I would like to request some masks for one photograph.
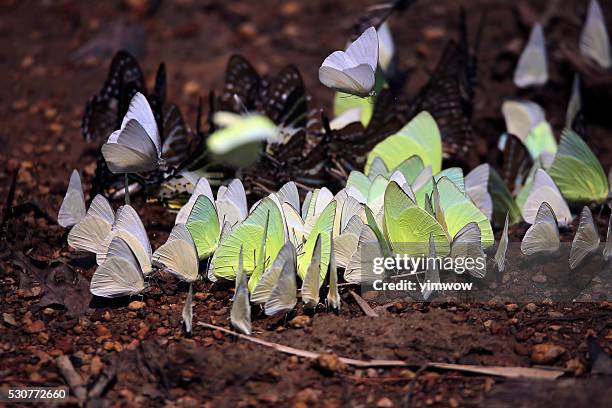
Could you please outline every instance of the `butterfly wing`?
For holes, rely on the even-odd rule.
[[[115,54],[112,60],[108,74],[103,86],[99,93],[91,98],[87,103],[83,117],[81,126],[83,135],[86,140],[94,140],[107,137],[110,133],[118,127],[118,108],[120,104],[120,95],[125,84],[132,83],[135,88],[141,92],[145,92],[145,80],[141,69],[137,61],[132,55],[125,51],[120,51]]]
[[[546,47],[543,30],[542,26],[537,22],[533,27],[527,45],[520,57],[514,75],[514,82],[518,87],[523,88],[536,85],[542,85],[546,83],[548,79],[548,71]]]
[[[107,257],[103,264],[95,271],[90,284],[90,290],[93,295],[104,297],[118,297],[138,294],[145,288],[144,277],[140,269],[139,264],[128,244],[121,237],[114,237],[110,244]]]
[[[225,84],[223,90],[218,99],[217,104],[217,111],[229,111],[239,113],[244,113],[245,109],[249,111],[254,109],[256,100],[259,93],[261,85],[261,79],[253,67],[244,57],[237,55],[233,55],[230,59],[227,66],[225,76]]]
[[[593,220],[592,214],[589,208],[585,206],[582,211],[579,226],[571,246],[569,262],[571,270],[578,267],[588,255],[594,252],[599,248],[600,240],[599,234]]]
[[[194,242],[190,233],[185,225],[181,224],[177,224],[173,229],[167,241],[153,253],[152,260],[157,263],[163,265],[167,271],[184,281],[191,282],[195,281],[198,276],[198,266],[199,268],[198,256]]]
[[[108,141],[102,147],[102,153],[110,171],[116,174],[125,173],[131,173],[151,171],[157,168],[159,156],[155,145],[148,135],[146,131],[137,120],[130,120],[123,129],[117,130],[110,136]]]
[[[80,176],[76,168],[71,174],[68,188],[58,214],[58,224],[65,228],[71,227],[83,219],[86,215],[84,194],[82,188]]]

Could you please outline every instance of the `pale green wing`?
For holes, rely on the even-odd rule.
[[[350,172],[346,185],[347,191],[351,187],[353,187],[360,192],[363,197],[368,197],[368,193],[371,185],[371,180],[364,174],[358,171],[354,170]]]
[[[330,234],[332,233],[337,203],[334,200],[325,208],[318,218],[308,238],[305,243],[301,252],[298,256],[298,274],[303,280],[310,265],[319,235],[321,236],[320,241],[321,250],[320,253],[320,281],[322,282],[325,278],[330,260],[331,246]]]
[[[349,94],[338,92],[336,92],[334,98],[334,116],[336,117],[349,110],[357,108],[360,110],[360,120],[363,126],[367,126],[372,116],[374,107],[369,98],[365,98],[359,97]]]
[[[393,171],[398,171],[402,173],[407,183],[412,184],[416,178],[421,172],[425,167],[422,159],[418,155],[413,155],[393,169]]]
[[[238,254],[242,247],[244,255],[244,272],[249,276],[257,266],[258,260],[263,259],[265,263],[270,259],[274,259],[284,244],[284,227],[283,220],[277,205],[267,196],[257,206],[242,224],[238,225],[232,232],[220,245],[213,258],[215,276],[230,279],[234,279],[237,268]],[[261,254],[263,236],[266,236],[265,249],[265,254]],[[267,234],[263,235],[266,222],[268,218],[268,225]]]
[[[256,304],[262,304],[267,302],[274,288],[277,284],[282,270],[286,263],[294,265],[294,271],[293,273],[295,276],[296,252],[295,248],[291,242],[287,242],[283,247],[268,269],[265,272],[252,292],[251,301]]]
[[[167,241],[154,252],[152,258],[154,263],[163,265],[164,269],[183,281],[192,282],[197,279],[199,271],[199,265],[196,247],[191,235],[184,224],[177,224],[173,229]]]
[[[555,154],[557,151],[557,144],[551,127],[549,123],[544,121],[534,127],[527,136],[525,144],[532,158],[535,159],[539,157],[543,153],[550,153]]]
[[[490,167],[488,190],[490,192],[493,203],[493,220],[496,225],[501,225],[504,221],[504,216],[508,218],[509,225],[513,225],[517,223],[521,220],[521,212],[506,185],[495,169]]]
[[[330,261],[329,268],[329,285],[327,297],[327,304],[337,311],[340,309],[341,302],[339,293],[338,288],[338,278],[337,267],[335,259],[335,255],[334,242],[332,238],[331,243]]]
[[[389,170],[382,159],[379,157],[375,157],[370,165],[369,169],[367,173],[367,177],[371,180],[375,180],[378,176],[382,176],[386,178],[389,176]]]
[[[198,196],[188,217],[185,225],[191,234],[197,250],[198,256],[201,260],[207,258],[213,254],[219,244],[220,230],[220,225],[216,209],[213,203],[206,195],[203,194]]]
[[[384,140],[375,146],[368,156],[365,168],[366,174],[372,163],[376,157],[380,157],[389,169],[393,169],[412,156],[417,155],[421,158],[425,166],[431,165],[434,173],[440,172],[442,161],[442,148],[440,131],[433,117],[427,112],[421,112],[410,121],[396,134],[388,137]]]
[[[306,272],[303,278],[301,292],[302,300],[306,306],[304,307],[312,308],[316,307],[319,301],[319,289],[322,283],[321,273],[319,272],[322,268],[322,239],[323,235],[317,234],[314,244],[312,255],[309,260]]]
[[[390,182],[385,193],[384,227],[386,235],[394,252],[411,255],[422,255],[428,253],[428,240],[431,233],[440,254],[449,254],[449,241],[445,231],[435,218],[422,209],[416,206],[395,182]]]
[[[494,238],[492,228],[489,220],[486,215],[481,212],[476,205],[457,188],[455,184],[445,177],[443,177],[437,183],[440,196],[440,204],[443,211],[448,233],[450,236],[454,236],[466,225],[471,222],[475,222],[479,227],[481,235],[482,243],[485,248],[493,244]]]
[[[599,203],[607,198],[609,191],[608,181],[602,166],[588,146],[577,133],[566,128],[562,134],[561,141],[554,162],[549,170],[549,174],[559,188],[565,199],[574,204],[579,204],[593,201]]]

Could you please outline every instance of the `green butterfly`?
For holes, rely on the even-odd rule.
[[[433,117],[428,112],[424,111],[416,116],[409,122],[397,133],[387,138],[375,146],[368,156],[365,168],[366,175],[371,165],[376,157],[380,157],[388,169],[393,169],[413,155],[417,155],[422,159],[424,166],[432,165],[432,170],[434,174],[441,170],[442,160],[442,145],[440,131]]]
[[[337,203],[333,199],[319,215],[312,229],[309,234],[307,239],[298,255],[297,266],[297,271],[300,278],[304,279],[312,260],[315,247],[318,237],[320,237],[320,244],[321,248],[320,259],[320,285],[324,282],[327,272],[330,260],[331,246],[331,234],[333,229]]]
[[[245,220],[233,229],[229,236],[221,243],[213,258],[214,270],[214,275],[221,278],[234,279],[238,266],[238,257],[241,246],[243,249],[244,257],[243,270],[247,275],[264,270],[267,264],[276,257],[285,242],[285,227],[282,216],[276,204],[267,196],[260,201]],[[253,281],[252,286],[258,282]]]
[[[558,150],[553,163],[548,172],[567,201],[575,205],[591,202],[602,203],[608,196],[610,187],[605,173],[600,163],[588,146],[577,133],[569,129],[565,129],[562,134]]]

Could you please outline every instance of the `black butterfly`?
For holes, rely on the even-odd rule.
[[[224,87],[217,101],[217,109],[221,111],[228,111],[238,113],[244,113],[255,109],[256,105],[256,101],[260,91],[261,83],[261,79],[258,73],[248,61],[243,57],[239,55],[232,55],[228,63],[226,70]]]
[[[119,127],[124,113],[120,111],[122,95],[122,90],[127,89],[128,85],[137,92],[142,92],[146,89],[145,80],[142,71],[138,62],[133,56],[126,51],[120,51],[113,57],[107,77],[102,88],[98,94],[90,98],[86,105],[84,114],[82,120],[82,131],[84,138],[88,141],[107,138],[110,133]]]
[[[508,134],[504,144],[501,148],[501,153],[498,160],[498,166],[502,178],[508,187],[509,191],[514,194],[522,187],[533,164],[533,161],[529,152],[523,142],[516,136]]]
[[[441,57],[429,80],[412,102],[406,116],[410,118],[422,111],[429,111],[435,119],[440,129],[443,143],[443,154],[445,159],[454,158],[471,165],[475,160],[475,133],[472,127],[471,118],[473,107],[474,90],[476,83],[476,57],[470,53],[465,25],[465,15],[462,9],[460,21],[460,43],[451,40],[446,44]],[[481,34],[479,29],[478,39]]]
[[[396,0],[382,3],[371,6],[366,9],[366,15],[362,16],[354,26],[353,35],[353,41],[366,30],[370,27],[374,27],[377,29],[395,12],[401,12],[403,11],[416,2],[416,0]]]
[[[301,75],[296,67],[292,65],[287,66],[276,76],[270,79],[261,77],[253,67],[243,56],[233,55],[230,59],[227,66],[224,87],[216,102],[216,109],[220,111],[228,111],[241,114],[251,112],[259,112],[264,114],[279,126],[292,127],[296,128],[304,126],[307,122],[308,100]]]

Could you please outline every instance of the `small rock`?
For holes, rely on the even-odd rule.
[[[441,27],[431,26],[433,27],[428,27],[424,29],[423,34],[426,39],[430,40],[434,40],[442,38],[446,36],[446,32],[445,28]]]
[[[516,312],[519,308],[518,304],[512,303],[510,304],[506,304],[505,307],[506,312],[511,313],[512,313]]]
[[[336,372],[341,371],[346,367],[344,363],[342,363],[337,355],[333,353],[328,353],[320,355],[314,363],[315,367],[324,372],[330,374],[332,374]]]
[[[3,319],[5,323],[14,327],[18,327],[19,325],[18,323],[12,315],[8,313],[3,313]]]
[[[535,313],[537,310],[537,306],[533,303],[529,303],[525,306],[525,310],[526,310],[531,313]]]
[[[104,365],[100,357],[96,355],[91,359],[90,368],[90,373],[94,376],[98,375],[101,371],[103,369]]]
[[[386,397],[382,397],[384,398],[379,399],[376,405],[379,408],[390,408],[394,406],[394,405],[393,401]]]
[[[465,322],[466,320],[466,315],[463,313],[456,313],[451,317],[451,321],[454,323],[458,323]]]
[[[137,332],[137,337],[141,340],[143,340],[146,336],[148,333],[150,329],[148,325],[143,322],[142,321],[139,325],[139,328]]]
[[[96,336],[101,339],[105,339],[110,338],[112,334],[110,330],[107,326],[100,324],[96,326],[95,331]]]
[[[586,368],[584,364],[578,358],[574,358],[569,360],[568,360],[566,364],[566,368],[570,370],[574,373],[575,377],[583,374],[586,372]]]
[[[11,104],[11,108],[15,111],[21,111],[27,108],[28,104],[28,101],[25,99],[20,99],[15,101]]]
[[[107,322],[112,320],[112,316],[110,312],[111,311],[107,311],[109,310],[105,311],[102,317],[104,321],[108,321]]]
[[[292,327],[297,328],[301,328],[312,325],[311,324],[312,320],[309,316],[305,315],[298,315],[289,322]]]
[[[146,305],[146,303],[141,301],[133,301],[129,303],[128,308],[131,311],[137,311],[143,309]]]
[[[26,332],[31,333],[37,333],[41,332],[45,330],[45,325],[43,321],[41,320],[37,320],[26,326]]]
[[[563,347],[549,343],[544,343],[536,345],[532,348],[531,361],[536,364],[551,364],[555,362],[560,356],[566,352],[566,349]]]
[[[157,335],[161,336],[165,336],[169,334],[170,332],[171,331],[167,328],[163,327],[158,327],[156,331]]]
[[[539,283],[543,283],[547,282],[547,277],[543,274],[537,274],[533,276],[532,276],[531,280],[534,282]]]

